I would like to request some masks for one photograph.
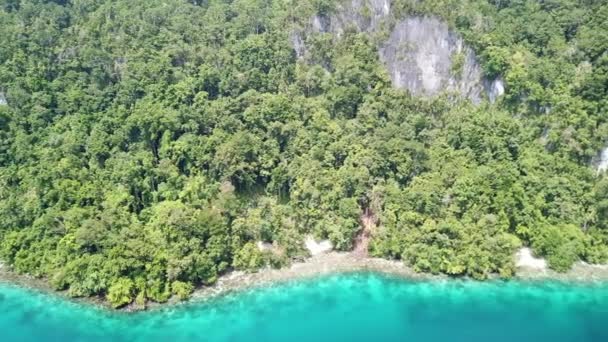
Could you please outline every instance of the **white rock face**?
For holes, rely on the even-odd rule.
[[[434,96],[444,91],[455,92],[469,98],[474,102],[479,102],[483,91],[481,70],[477,63],[472,50],[465,46],[462,40],[455,34],[449,30],[447,24],[433,17],[409,17],[397,23],[387,40],[382,45],[379,50],[380,59],[387,68],[394,86],[399,88],[408,89],[413,95]],[[455,55],[462,59],[461,64],[456,71],[453,62]]]
[[[599,155],[598,159],[596,163],[596,169],[599,174],[608,170],[608,147],[607,147],[601,151]]]
[[[257,241],[256,246],[257,244],[258,249],[263,252],[266,251],[272,250],[273,248],[273,244],[266,242],[261,241]]]
[[[485,94],[489,100],[493,102],[504,93],[503,79],[485,80],[474,53],[457,34],[450,30],[446,23],[434,17],[413,16],[395,21],[391,12],[391,0],[353,0],[342,2],[330,16],[314,16],[306,29],[292,34],[291,39],[298,58],[302,58],[307,55],[306,37],[313,33],[330,33],[336,38],[340,38],[346,30],[369,33],[374,38],[388,29],[389,35],[383,41],[378,43],[379,60],[385,65],[395,87],[406,89],[416,96],[433,96],[446,91],[459,94],[470,99],[475,103],[479,103]],[[458,57],[458,66],[453,64]]]
[[[505,91],[504,82],[499,76],[498,78],[489,83],[489,86],[486,86],[489,101],[491,102],[495,102],[499,97],[503,95]]]
[[[516,254],[516,267],[521,268],[528,268],[542,270],[547,270],[547,264],[546,260],[542,258],[538,258],[534,257],[530,248],[524,247],[519,250]]]
[[[324,240],[317,242],[312,236],[308,236],[305,241],[305,246],[309,251],[312,256],[324,253],[331,251],[334,248],[329,240]]]

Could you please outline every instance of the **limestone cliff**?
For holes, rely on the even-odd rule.
[[[484,79],[481,68],[474,53],[455,32],[451,31],[446,23],[434,17],[426,16],[414,16],[403,18],[394,18],[391,9],[391,0],[349,0],[340,4],[331,14],[326,16],[319,15],[312,17],[307,28],[296,32],[292,35],[292,42],[298,57],[303,57],[307,54],[306,39],[308,35],[318,33],[331,33],[336,39],[340,38],[347,29],[368,33],[375,37],[382,37],[378,43],[379,59],[386,67],[394,86],[405,89],[418,96],[433,96],[443,92],[457,93],[478,103],[485,97],[494,102],[504,91],[502,79],[490,80]]]

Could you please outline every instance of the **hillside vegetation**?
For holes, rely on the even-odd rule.
[[[311,34],[306,44],[313,47],[305,58],[297,58],[289,36],[293,29],[306,27],[313,15],[331,14],[336,2],[323,0],[76,0],[70,1],[0,0],[0,91],[7,103],[0,106],[0,259],[17,272],[47,278],[57,290],[67,290],[71,296],[106,296],[114,306],[149,300],[164,302],[173,294],[186,299],[195,286],[213,284],[219,275],[231,269],[253,270],[266,265],[280,267],[308,255],[302,243],[307,235],[329,239],[338,250],[351,250],[361,229],[360,216],[366,210],[378,217],[379,225],[372,233],[369,251],[372,256],[401,259],[418,271],[484,278],[495,272],[509,278],[514,272],[513,253],[526,244],[558,271],[567,271],[576,260],[598,263],[608,262],[608,177],[594,170],[592,161],[608,141],[608,4],[602,0],[476,0],[392,1],[395,17],[434,15],[446,21],[474,50],[487,78],[503,77],[506,92],[496,103],[475,105],[448,95],[422,99],[392,87],[390,77],[378,57],[376,41],[368,35],[348,30],[338,38],[326,33]],[[257,241],[275,244],[271,252],[257,249]]]

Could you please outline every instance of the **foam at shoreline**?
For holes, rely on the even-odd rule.
[[[436,275],[416,272],[401,261],[367,257],[361,257],[350,252],[339,252],[334,251],[315,255],[301,262],[295,262],[289,266],[279,269],[265,268],[253,273],[238,271],[233,271],[221,276],[215,285],[199,287],[192,295],[192,301],[197,301],[209,299],[231,293],[272,284],[333,274],[363,272],[373,272],[413,280],[447,280],[452,278],[444,274]],[[514,280],[531,281],[552,281],[582,283],[591,283],[608,282],[608,266],[593,265],[577,262],[569,272],[559,273],[549,269],[538,269],[527,267],[519,267]],[[56,292],[51,289],[46,281],[27,276],[17,275],[0,267],[0,280],[26,287],[38,289],[67,297],[66,292]],[[109,305],[99,297],[72,299],[78,302],[90,303],[110,309]],[[173,298],[167,303],[149,303],[147,308],[153,309],[179,303],[178,298]],[[137,311],[143,309],[132,305],[122,309],[126,311]]]

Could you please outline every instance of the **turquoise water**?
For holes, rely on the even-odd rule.
[[[608,285],[570,285],[558,283],[478,282],[457,281],[431,282],[406,281],[369,273],[325,277],[246,291],[204,302],[192,303],[136,314],[114,313],[13,286],[0,284],[0,341],[301,341],[538,341],[608,341]]]

